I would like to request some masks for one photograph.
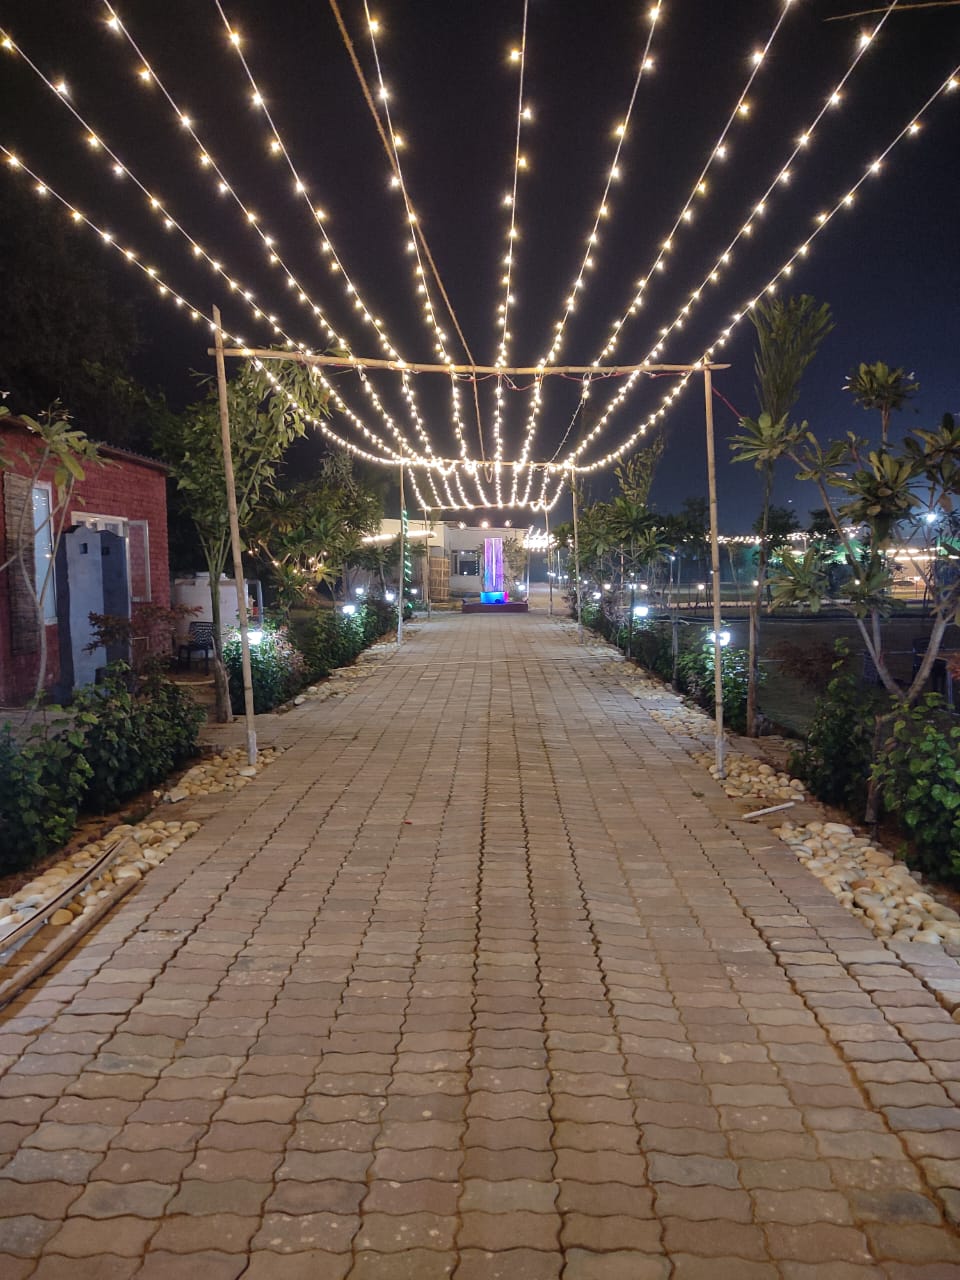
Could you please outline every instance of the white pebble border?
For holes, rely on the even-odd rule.
[[[119,837],[129,836],[132,842],[66,906],[53,913],[48,922],[56,927],[71,924],[77,917],[93,912],[102,900],[110,895],[114,886],[125,880],[139,880],[146,871],[158,864],[200,827],[198,822],[167,822],[156,820],[132,825],[120,823],[99,839],[87,843],[28,883],[11,896],[0,899],[0,950],[7,935],[39,913],[68,886],[70,881],[81,876],[104,852],[107,846]]]
[[[726,777],[720,781],[728,797],[802,802],[805,797],[802,783],[785,772],[778,772],[774,767],[751,756],[731,752],[724,755]],[[711,775],[717,780],[717,771],[713,752],[693,752],[693,759],[708,768]]]
[[[912,942],[939,946],[945,943],[960,946],[960,916],[951,908],[936,901],[905,865],[845,824],[815,821],[801,826],[786,822],[774,830],[812,874],[816,876],[852,914],[862,917],[878,936],[897,942]]]
[[[238,789],[245,785],[280,754],[280,748],[269,747],[259,750],[256,764],[251,766],[246,763],[247,753],[245,748],[230,749],[194,766],[183,775],[176,786],[162,793],[161,799],[166,803],[174,803],[196,796],[204,796]]]
[[[139,880],[148,871],[162,862],[191,835],[201,828],[197,821],[170,821],[155,819],[133,824],[117,824],[97,839],[86,843],[44,871],[9,897],[0,898],[0,952],[5,937],[21,925],[44,911],[47,904],[62,893],[71,881],[82,876],[114,840],[128,835],[132,841],[95,880],[91,881],[68,905],[54,912],[47,923],[57,927],[69,925],[80,916],[92,914],[120,882]],[[268,748],[261,752],[256,767],[246,766],[246,750],[238,749],[216,756],[193,767],[180,780],[178,786],[162,794],[162,800],[172,803],[193,796],[236,790],[244,785],[277,756],[278,749]]]

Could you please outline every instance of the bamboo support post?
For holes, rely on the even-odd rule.
[[[712,376],[710,368],[704,368],[705,414],[712,580],[713,593],[715,715],[715,760],[718,779],[725,777],[724,761],[723,699],[721,625],[720,546],[719,548],[715,443],[712,388]]]
[[[253,695],[246,589],[243,573],[242,552],[238,518],[235,477],[233,465],[221,319],[219,308],[213,307],[213,318],[215,329],[215,349],[219,411],[230,534],[240,630],[244,710],[248,765],[255,765],[257,758],[257,747]],[[213,583],[213,590],[219,590],[218,585]]]

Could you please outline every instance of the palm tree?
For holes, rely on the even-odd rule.
[[[881,416],[881,438],[883,447],[887,447],[890,416],[893,410],[899,411],[903,406],[919,389],[920,384],[912,379],[912,375],[906,375],[902,366],[892,370],[883,361],[872,364],[860,363],[857,369],[849,374],[843,388],[852,394],[855,402],[866,410],[878,409]]]
[[[757,349],[755,355],[756,392],[761,412],[757,419],[743,417],[739,423],[741,434],[729,441],[735,461],[751,461],[763,477],[763,500],[757,580],[754,604],[750,614],[749,639],[750,654],[746,714],[748,736],[756,736],[757,720],[759,626],[768,556],[768,527],[776,463],[796,445],[806,429],[806,424],[791,424],[788,417],[798,398],[802,375],[833,326],[829,304],[818,304],[809,294],[784,300],[778,298],[756,304],[750,315],[757,333]]]

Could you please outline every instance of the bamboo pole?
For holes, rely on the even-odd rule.
[[[510,376],[522,375],[544,377],[561,375],[590,374],[598,377],[615,376],[645,371],[683,373],[705,369],[728,369],[730,364],[665,364],[645,362],[633,364],[599,365],[527,366],[506,367],[468,364],[438,364],[409,362],[382,358],[309,354],[298,351],[284,351],[268,348],[228,348],[222,353],[228,357],[264,360],[281,360],[311,365],[370,370],[378,369],[412,373],[472,374]]]
[[[721,621],[720,568],[720,553],[718,529],[717,494],[714,425],[711,369],[704,368],[705,416],[712,578],[713,592],[714,662],[715,704],[715,760],[718,779],[725,777],[724,765],[722,654],[722,646],[720,642]]]
[[[424,588],[427,619],[430,620],[432,616],[432,597],[430,587],[430,564],[431,560],[430,551],[431,536],[429,533],[425,540],[426,546],[426,554],[424,562],[425,567],[424,578]],[[424,523],[425,529],[428,528],[428,509],[424,507]],[[432,531],[432,522],[430,527]]]
[[[248,765],[255,765],[257,758],[257,747],[253,697],[246,591],[244,578],[230,431],[221,318],[219,308],[214,305],[215,349],[219,411],[231,543],[240,629],[242,670]],[[219,590],[218,584],[213,584],[214,590]]]
[[[575,582],[577,621],[577,634],[578,644],[583,644],[582,603],[582,592],[580,566],[578,522],[578,509],[575,474],[571,466],[571,478],[570,482],[572,502],[574,538]]]
[[[405,574],[405,547],[404,512],[404,464],[402,459],[399,465],[400,536],[399,586],[398,595],[397,638],[398,647],[402,647],[403,639],[403,621]]]
[[[546,553],[545,558],[548,568],[547,581],[548,579],[549,603],[549,616],[553,617],[553,582],[552,569],[550,569],[551,554],[550,545],[549,514],[549,508],[544,504],[546,542]]]

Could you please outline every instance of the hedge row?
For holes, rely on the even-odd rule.
[[[8,724],[0,730],[0,876],[23,869],[33,861],[69,840],[80,812],[107,813],[127,799],[160,782],[196,753],[198,731],[205,715],[189,695],[169,681],[152,675],[134,691],[130,669],[119,663],[109,670],[104,683],[79,690],[68,713],[55,706],[16,741]]]
[[[294,640],[286,628],[266,624],[257,643],[250,648],[255,713],[267,712],[289,700],[306,685],[327,675],[336,668],[350,664],[365,649],[396,626],[396,606],[376,599],[357,605],[352,615],[341,610],[317,609],[308,618],[299,620]],[[243,713],[243,695],[240,636],[237,632],[224,643],[224,661],[228,675],[232,708],[235,714]]]
[[[629,624],[603,608],[602,603],[590,601],[582,606],[582,623],[624,651],[639,665],[668,681],[674,681],[677,689],[713,715],[715,707],[714,678],[714,650],[707,638],[712,627],[685,623],[678,628],[678,657],[674,672],[672,622],[665,619],[637,619],[631,631]],[[724,724],[734,733],[745,733],[748,672],[748,656],[745,650],[726,647],[721,650]]]

